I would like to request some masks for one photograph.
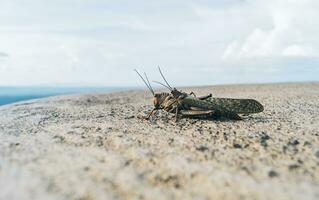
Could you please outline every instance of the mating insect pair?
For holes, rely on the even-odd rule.
[[[166,84],[155,81],[154,82],[158,83],[170,90],[170,93],[155,93],[150,83],[146,74],[144,72],[145,78],[136,70],[135,71],[140,77],[153,95],[153,101],[154,107],[152,110],[144,119],[148,119],[147,120],[159,110],[164,110],[170,113],[175,113],[175,121],[178,121],[179,116],[183,117],[200,118],[213,118],[211,119],[225,118],[235,120],[240,120],[243,118],[238,114],[249,114],[262,112],[264,109],[262,105],[257,101],[253,99],[244,99],[222,98],[214,98],[211,94],[201,97],[197,97],[192,91],[190,94],[183,92],[171,87],[165,78],[160,68],[158,68],[161,75]]]

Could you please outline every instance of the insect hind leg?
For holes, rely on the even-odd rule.
[[[192,96],[196,97],[196,95],[192,90],[189,95],[194,95]]]
[[[203,117],[210,117],[216,112],[212,110],[181,110],[180,112],[181,116],[186,117],[200,118]]]
[[[198,97],[198,99],[203,100],[207,99],[208,98],[212,97],[212,96],[211,92],[210,94],[204,96]]]
[[[204,100],[213,96],[212,95],[211,93],[207,95],[203,96],[197,97],[194,92],[190,92],[189,96],[190,95],[192,95],[196,98],[201,99],[199,100]]]

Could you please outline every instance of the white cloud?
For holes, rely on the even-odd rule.
[[[0,57],[5,58],[9,56],[8,54],[4,52],[0,52]]]
[[[308,57],[319,56],[319,40],[316,36],[319,32],[319,28],[313,28],[319,26],[319,11],[318,13],[319,5],[315,0],[296,1],[298,0],[289,0],[279,1],[271,0],[264,3],[260,3],[260,9],[266,9],[270,14],[271,18],[268,19],[272,21],[272,27],[269,29],[262,29],[262,25],[256,24],[251,33],[247,35],[247,36],[231,42],[226,49],[222,57],[223,59],[255,57],[272,56],[301,56]]]
[[[319,55],[319,51],[313,47],[311,46],[303,46],[295,44],[296,45],[290,45],[283,49],[282,54],[282,55],[287,56],[294,56],[311,57],[315,57]]]
[[[71,0],[67,1],[61,0],[52,1],[34,0],[2,0],[0,4],[0,51],[11,55],[0,61],[0,85],[78,84],[105,85],[139,85],[139,78],[134,79],[133,68],[139,68],[150,73],[150,77],[159,78],[156,68],[160,64],[177,85],[226,83],[268,81],[294,80],[293,72],[299,66],[288,67],[294,65],[289,60],[307,65],[309,70],[317,71],[319,52],[319,23],[318,4],[314,0],[266,1],[259,0],[195,1],[149,1],[143,0],[133,1]],[[313,80],[311,73],[305,73],[303,80]],[[291,74],[283,79],[275,74]]]

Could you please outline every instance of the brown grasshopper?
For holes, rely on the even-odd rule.
[[[212,97],[212,94],[200,97],[196,97],[196,96],[192,91],[190,94],[180,91],[175,88],[172,88],[166,80],[160,68],[159,67],[159,71],[163,79],[167,85],[154,81],[170,90],[170,93],[155,93],[150,83],[146,74],[144,72],[145,80],[142,76],[137,70],[135,70],[140,77],[151,92],[153,96],[153,101],[154,107],[150,113],[144,118],[148,120],[151,116],[156,114],[158,110],[164,110],[170,113],[175,113],[175,121],[177,121],[180,116],[184,117],[201,118],[210,118],[215,119],[222,118],[226,118],[234,120],[240,120],[243,118],[238,114],[245,114],[258,113],[264,110],[263,106],[257,101],[253,99],[244,99],[222,98],[218,98]]]

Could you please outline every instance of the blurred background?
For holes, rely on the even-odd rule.
[[[152,80],[161,80],[156,66],[160,66],[173,86],[187,86],[221,84],[290,82],[311,81],[319,81],[319,1],[311,0],[195,0],[154,1],[150,0],[53,0],[0,0],[0,86],[10,87],[32,87],[35,92],[36,87],[73,88],[92,88],[85,91],[92,92],[103,88],[107,91],[115,88],[144,87],[141,81],[134,72],[135,68],[146,72]]]

